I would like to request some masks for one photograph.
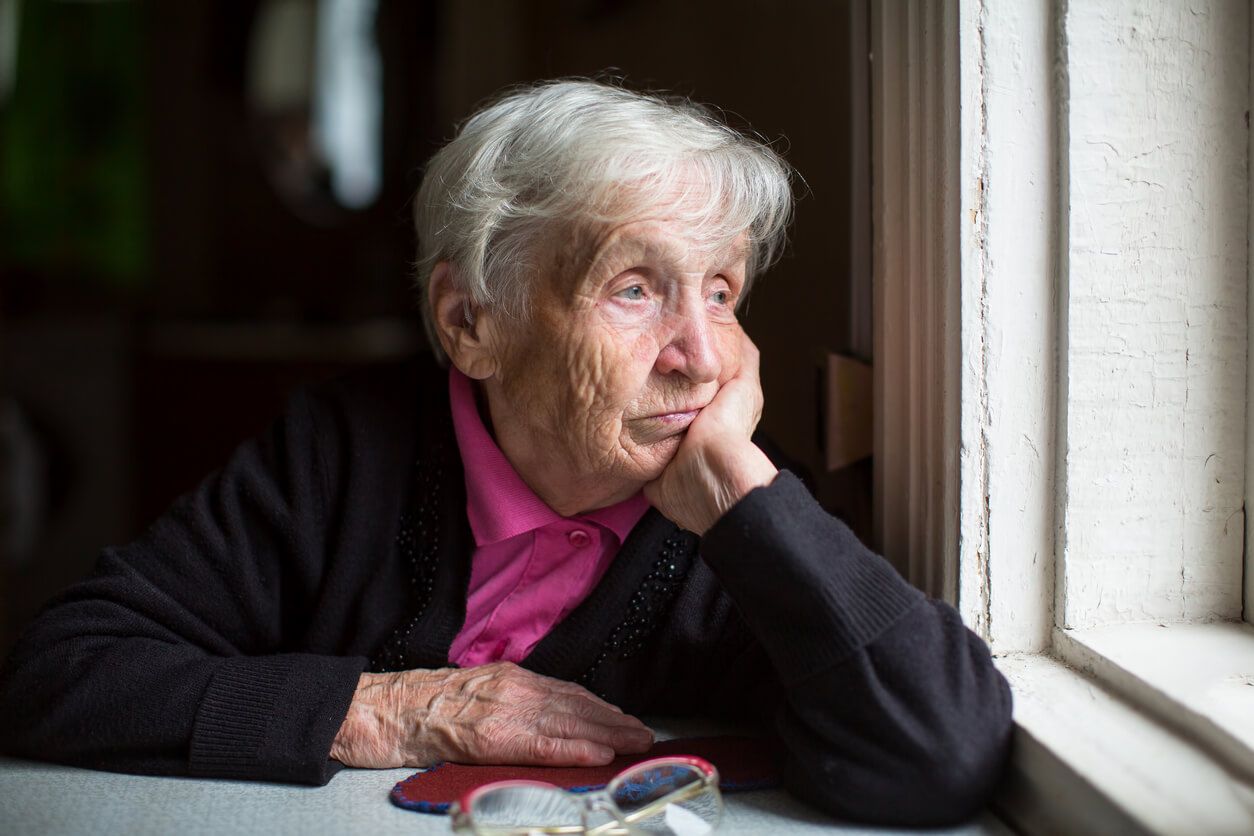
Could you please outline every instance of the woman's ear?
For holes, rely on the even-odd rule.
[[[454,366],[470,378],[482,380],[491,377],[498,369],[493,349],[484,338],[486,329],[482,327],[480,312],[470,299],[469,294],[455,287],[452,274],[453,268],[448,262],[442,261],[435,265],[428,283],[429,304],[441,344]]]

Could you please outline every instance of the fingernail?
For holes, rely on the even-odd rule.
[[[613,760],[616,754],[612,749],[602,746],[597,746],[597,754],[600,759],[607,762]]]
[[[638,749],[646,749],[653,744],[653,734],[647,730],[628,730],[617,736],[621,747],[630,747]]]

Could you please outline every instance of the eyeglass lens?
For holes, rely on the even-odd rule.
[[[703,771],[687,764],[662,764],[627,772],[617,777],[607,786],[605,794],[617,809],[620,818],[629,825],[631,833],[688,836],[711,833],[717,825],[721,814],[721,802],[716,784],[706,782]],[[541,785],[512,784],[494,788],[477,795],[469,811],[476,832],[484,834],[509,833],[581,833],[587,824],[596,833],[626,832],[606,820],[609,812],[596,805],[588,807],[584,796]]]
[[[607,794],[635,830],[650,833],[694,836],[712,832],[717,825],[721,814],[721,806],[717,786],[704,784],[704,773],[694,767],[680,764],[663,764],[620,775],[607,788]]]
[[[477,797],[470,812],[477,829],[486,830],[498,829],[523,832],[531,831],[540,832],[581,832],[583,828],[583,806],[577,797],[553,787],[515,785],[492,790]]]

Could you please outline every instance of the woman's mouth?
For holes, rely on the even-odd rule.
[[[691,410],[688,411],[668,413],[654,416],[658,420],[670,424],[682,424],[686,426],[698,415],[700,410]]]
[[[660,414],[645,417],[641,420],[651,427],[649,434],[659,438],[664,438],[684,432],[700,413],[700,409]]]

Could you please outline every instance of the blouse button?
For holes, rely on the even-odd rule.
[[[588,545],[591,538],[585,531],[577,529],[568,533],[568,539],[572,546],[578,548],[582,548]]]

